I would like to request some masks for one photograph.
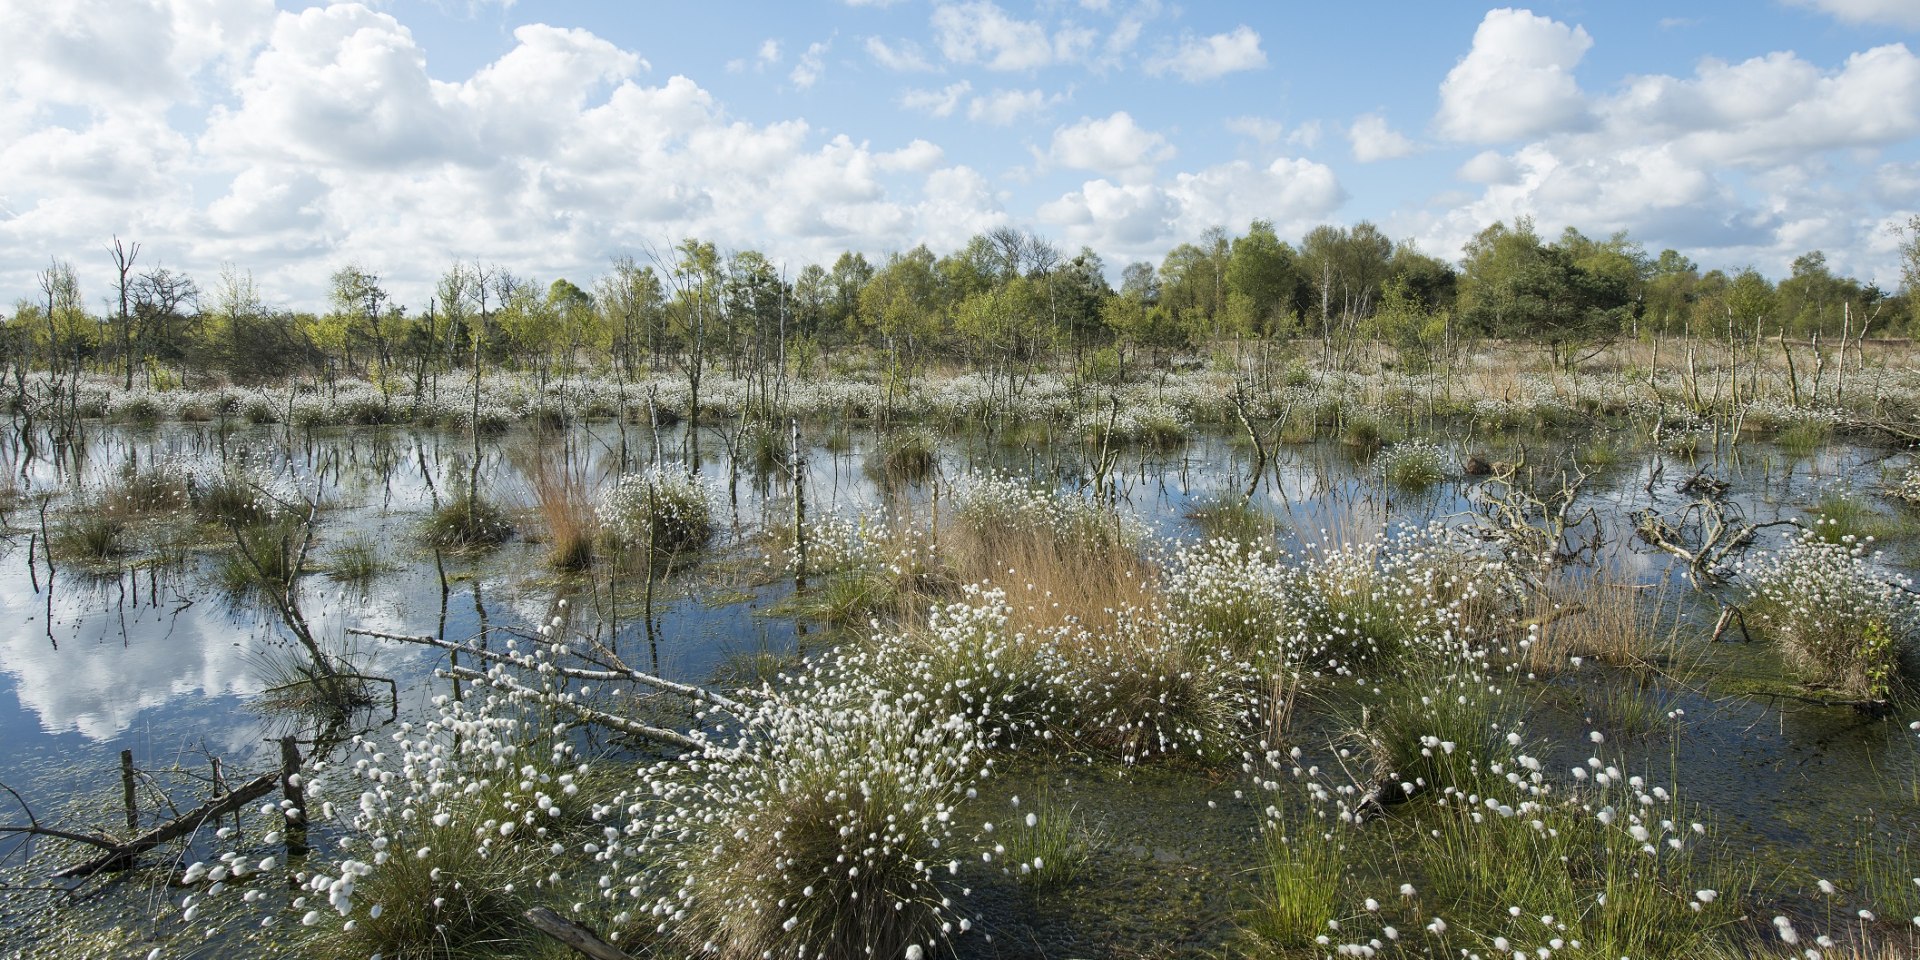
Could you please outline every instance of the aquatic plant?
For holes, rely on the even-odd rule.
[[[1904,532],[1910,525],[1904,517],[1883,513],[1866,499],[1844,488],[1834,488],[1825,492],[1805,509],[1816,519],[1811,528],[1821,539],[1834,543],[1863,541],[1869,539],[1884,540]]]
[[[1218,539],[1178,551],[1164,588],[1174,618],[1209,642],[1235,655],[1244,656],[1275,649],[1299,631],[1297,593],[1302,588],[1295,570],[1271,549]]]
[[[248,525],[231,527],[233,549],[220,552],[215,560],[217,581],[230,593],[243,593],[256,588],[281,594],[302,574],[309,571],[303,566],[306,528],[292,517]]]
[[[653,551],[675,554],[696,550],[704,546],[715,533],[711,493],[698,479],[682,471],[655,468],[643,473],[624,475],[604,490],[594,510],[608,541],[619,548],[642,548]]]
[[[923,428],[900,428],[884,433],[868,462],[869,471],[885,478],[913,481],[922,479],[931,473],[937,465],[937,439],[932,432]]]
[[[1248,916],[1247,927],[1261,945],[1277,950],[1307,950],[1324,941],[1330,926],[1341,918],[1341,898],[1346,855],[1336,823],[1316,821],[1312,814],[1286,813],[1276,804],[1261,821],[1262,857],[1257,905]]]
[[[326,566],[326,573],[330,578],[343,582],[364,584],[369,582],[387,567],[382,560],[379,546],[368,537],[356,535],[346,538],[330,552]]]
[[[1414,439],[1394,444],[1383,449],[1376,458],[1375,464],[1384,480],[1392,486],[1409,491],[1422,491],[1446,479],[1446,456],[1439,446],[1425,439]]]
[[[130,549],[127,539],[128,526],[125,520],[111,511],[83,503],[76,509],[63,515],[50,534],[51,548],[56,555],[88,562],[104,561],[126,554]]]
[[[607,876],[612,888],[637,895],[648,914],[660,920],[656,933],[681,951],[727,958],[830,956],[919,956],[934,952],[943,939],[967,928],[940,878],[958,871],[956,807],[972,781],[992,765],[972,719],[873,684],[857,665],[810,667],[777,695],[769,690],[721,737],[705,741],[684,760],[665,762],[642,771],[643,787],[625,798],[635,868]]]
[[[1055,890],[1081,878],[1087,870],[1091,852],[1086,830],[1074,808],[1059,803],[1044,791],[1040,796],[1024,799],[1016,795],[1011,798],[1009,816],[992,835],[996,862],[1022,886],[1035,893]]]
[[[1899,670],[1920,631],[1920,596],[1914,593],[1911,582],[1884,569],[1868,541],[1829,542],[1810,529],[1784,547],[1746,559],[1737,566],[1746,586],[1746,609],[1765,636],[1777,642],[1790,664],[1809,682],[1848,698],[1880,702],[1891,695],[1899,678]]]
[[[536,450],[529,453],[522,468],[533,493],[537,511],[544,522],[548,563],[559,571],[580,571],[593,565],[595,541],[600,535],[596,508],[583,466],[557,459],[548,450]]]
[[[198,472],[189,486],[192,509],[203,521],[225,525],[252,526],[271,522],[286,513],[288,500],[282,478],[258,465],[243,463],[232,467]]]
[[[1920,506],[1920,460],[1907,465],[1905,469],[1897,474],[1897,479],[1888,486],[1888,495],[1909,505]]]
[[[487,497],[462,489],[432,512],[425,526],[425,537],[429,543],[444,548],[463,549],[493,546],[511,536],[514,526],[505,511]]]
[[[1208,539],[1225,539],[1248,546],[1272,544],[1282,528],[1280,520],[1248,499],[1233,495],[1216,495],[1198,503],[1186,510],[1186,516]]]

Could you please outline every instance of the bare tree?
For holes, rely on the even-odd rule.
[[[140,250],[139,242],[124,243],[115,234],[109,251],[115,264],[118,313],[124,376],[123,389],[131,389],[132,385],[134,361],[132,316],[129,310],[132,290],[132,271]]]

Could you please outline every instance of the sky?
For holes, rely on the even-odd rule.
[[[877,259],[922,243],[945,254],[976,233],[1006,224],[1102,255],[1112,274],[1220,225],[1237,234],[1258,217],[1294,241],[1317,224],[1367,221],[1446,260],[1488,223],[1529,215],[1549,237],[1569,225],[1597,237],[1625,229],[1652,253],[1673,246],[1708,268],[1752,267],[1779,278],[1799,254],[1822,249],[1833,269],[1898,288],[1893,228],[1920,209],[1920,0],[1762,0],[1663,4],[1545,0],[1525,9],[1454,3],[1173,3],[1160,0],[829,0],[781,3],[548,0],[405,0],[332,4],[266,0],[0,0],[0,305],[38,295],[34,274],[55,257],[73,262],[96,309],[109,288],[113,236],[141,243],[140,265],[186,270],[209,288],[225,266],[249,272],[272,304],[323,310],[329,274],[349,262],[377,274],[400,302],[423,308],[434,278],[455,260],[496,262],[527,278],[588,283],[622,253],[642,260],[688,236],[764,253],[791,272],[853,249]]]

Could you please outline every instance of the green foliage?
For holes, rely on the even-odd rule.
[[[662,470],[623,476],[603,496],[597,510],[602,529],[610,544],[619,549],[639,549],[647,552],[649,566],[656,554],[663,556],[698,550],[712,538],[715,530],[709,492],[694,477]]]
[[[1269,818],[1262,823],[1261,887],[1258,904],[1247,920],[1249,931],[1264,945],[1284,951],[1312,949],[1317,938],[1329,932],[1329,922],[1339,919],[1345,856],[1335,825],[1297,814],[1293,820]]]
[[[379,546],[365,536],[352,536],[336,546],[329,556],[327,564],[327,575],[337,581],[360,584],[366,584],[386,568],[381,558]]]
[[[112,559],[129,552],[126,521],[116,514],[91,506],[84,506],[63,517],[52,532],[52,549],[56,555],[87,562],[99,562]]]
[[[1231,495],[1219,495],[1198,503],[1187,510],[1186,516],[1207,539],[1222,539],[1245,546],[1271,545],[1282,528],[1281,522],[1272,514],[1244,498]]]
[[[994,833],[1001,848],[995,859],[1024,887],[1033,892],[1051,891],[1070,884],[1085,874],[1091,852],[1086,829],[1073,807],[1061,805],[1044,793],[1021,804],[1017,797],[1010,821]]]

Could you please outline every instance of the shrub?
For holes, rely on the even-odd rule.
[[[242,419],[252,425],[264,425],[277,423],[280,418],[280,412],[268,398],[257,396],[246,399],[239,410]]]

